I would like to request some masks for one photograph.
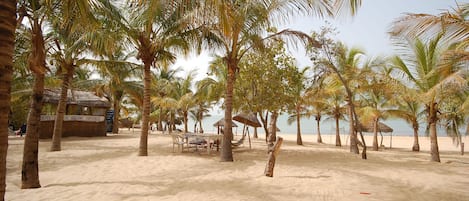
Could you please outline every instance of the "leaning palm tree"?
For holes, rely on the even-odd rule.
[[[40,116],[42,109],[42,100],[44,89],[44,82],[46,70],[46,53],[45,42],[43,32],[43,28],[45,21],[47,8],[38,1],[19,1],[20,13],[20,20],[26,19],[29,24],[29,28],[26,28],[30,36],[30,51],[28,59],[28,67],[30,71],[34,76],[34,83],[32,86],[32,93],[30,101],[30,108],[28,116],[25,143],[23,155],[22,172],[22,184],[21,188],[36,188],[40,187],[38,171],[38,160],[37,156],[39,139],[39,126]]]
[[[12,78],[13,68],[14,43],[15,39],[16,17],[16,1],[14,0],[8,1],[0,1],[0,18],[2,19],[0,22],[0,32],[4,34],[0,34],[0,57],[3,59],[0,59],[0,82],[2,83],[0,86],[0,199],[4,201],[6,186],[6,162],[8,143],[8,119],[10,111],[10,89]]]
[[[127,35],[129,39],[138,51],[137,58],[143,62],[144,66],[144,74],[143,78],[144,82],[143,105],[142,118],[142,125],[139,150],[138,156],[147,156],[148,152],[147,148],[148,144],[148,132],[150,109],[150,95],[151,73],[150,69],[152,66],[159,68],[175,61],[177,51],[185,53],[189,50],[189,44],[186,35],[190,34],[190,23],[192,19],[185,13],[189,13],[192,5],[184,1],[174,1],[170,2],[160,1],[129,1],[128,14],[130,21],[121,23],[121,28]]]
[[[458,63],[448,63],[448,61],[444,59],[444,52],[448,50],[444,44],[441,44],[442,35],[441,34],[426,43],[417,38],[416,41],[408,40],[408,45],[404,43],[403,46],[407,48],[407,51],[403,51],[401,57],[395,57],[393,62],[395,66],[401,73],[406,82],[411,82],[418,92],[421,100],[425,103],[427,117],[427,121],[431,143],[431,161],[440,162],[440,157],[438,148],[437,133],[436,125],[438,121],[439,107],[440,101],[444,101],[444,96],[443,89],[450,83],[454,82],[459,83],[463,80],[466,80],[460,76],[465,76],[458,71],[459,66]],[[461,84],[458,86],[465,86],[465,84]]]
[[[345,8],[346,2],[354,11],[361,1],[321,1],[281,1],[277,0],[269,1],[225,1],[211,0],[205,2],[201,9],[203,14],[207,14],[196,22],[201,25],[201,32],[206,45],[213,50],[218,50],[223,55],[224,61],[227,67],[227,80],[224,103],[225,109],[225,129],[224,140],[222,146],[221,161],[233,161],[230,139],[232,138],[232,123],[233,87],[236,75],[239,69],[238,65],[240,61],[246,53],[253,49],[260,50],[265,48],[264,42],[270,39],[286,35],[304,39],[310,39],[304,34],[299,32],[288,30],[284,30],[266,35],[266,30],[271,27],[273,23],[277,23],[288,18],[294,13],[316,14],[319,16],[330,15],[334,14],[332,8],[332,2],[339,8]]]

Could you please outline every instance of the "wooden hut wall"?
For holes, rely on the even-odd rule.
[[[62,137],[67,137],[74,136],[85,137],[106,136],[106,130],[105,121],[99,122],[92,122],[72,121],[63,121],[63,132]],[[54,121],[41,121],[40,125],[39,134],[40,138],[43,139],[52,138],[53,131],[54,125]]]

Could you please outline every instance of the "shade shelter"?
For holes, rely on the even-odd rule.
[[[254,127],[261,127],[261,125],[255,114],[251,113],[247,113],[243,112],[243,113],[238,114],[232,118],[235,120],[241,123]]]
[[[91,92],[71,90],[67,90],[67,103],[64,119],[62,137],[73,136],[80,136],[84,137],[99,136],[106,136],[106,122],[105,120],[106,114],[111,105],[109,101],[105,98],[97,96]],[[53,134],[53,130],[55,119],[55,113],[60,97],[60,89],[45,89],[43,101],[44,103],[43,110],[41,114],[41,122],[39,128],[39,138],[51,138]]]
[[[247,126],[246,125],[254,127],[261,127],[261,125],[257,117],[254,113],[249,113],[245,112],[238,114],[232,118],[235,120],[244,124],[243,133],[243,138],[246,134],[248,135],[249,145],[251,149],[251,143],[249,131]]]
[[[225,121],[224,117],[223,119],[222,117],[221,119],[214,123],[213,126],[216,127],[217,127],[217,134],[220,134],[220,128],[223,127],[224,127]],[[233,120],[232,123],[232,127],[238,127],[236,123]]]
[[[380,145],[382,145],[383,140],[383,136],[382,133],[390,133],[390,148],[392,148],[392,135],[393,129],[387,125],[381,122],[378,122],[378,132],[379,132],[381,137],[381,141]],[[367,132],[371,133],[374,132],[374,126],[372,121],[369,122],[365,124],[360,124],[360,126],[361,127],[357,128],[357,131]]]

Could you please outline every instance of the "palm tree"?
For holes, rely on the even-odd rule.
[[[194,77],[195,71],[190,71],[185,78],[175,83],[176,87],[175,92],[175,97],[177,101],[178,99],[178,109],[182,114],[182,115],[184,122],[184,132],[188,133],[188,118],[190,107],[191,109],[194,105],[195,107],[194,95],[191,89],[192,84]]]
[[[6,162],[8,143],[8,119],[10,111],[10,89],[12,78],[13,68],[14,43],[15,39],[16,17],[16,1],[14,0],[8,1],[0,1],[0,18],[2,19],[0,22],[0,32],[3,33],[0,37],[0,58],[0,83],[2,83],[0,86],[0,154],[0,199],[4,201],[6,186]]]
[[[417,92],[413,89],[403,86],[401,92],[397,97],[397,101],[396,102],[397,108],[388,111],[389,115],[400,118],[410,124],[413,130],[414,140],[412,150],[416,152],[420,151],[419,139],[419,135],[418,133],[420,125],[419,122],[419,117],[423,111],[422,108],[422,104],[419,102]]]
[[[135,89],[140,87],[138,82],[133,80],[135,77],[141,77],[141,71],[139,70],[140,66],[130,62],[128,60],[132,54],[126,54],[122,48],[118,48],[118,50],[111,54],[104,57],[100,60],[88,60],[88,63],[95,66],[101,78],[100,80],[93,80],[94,82],[87,80],[83,83],[76,83],[88,89],[92,88],[98,95],[107,97],[111,99],[114,113],[112,127],[112,133],[118,133],[119,129],[119,118],[123,99],[126,94],[132,93]]]
[[[32,87],[32,94],[30,100],[30,106],[27,123],[27,128],[23,155],[22,172],[22,184],[21,188],[40,188],[38,169],[38,150],[39,126],[40,116],[42,109],[42,100],[44,88],[44,81],[46,69],[47,69],[45,60],[46,58],[45,43],[42,28],[45,18],[45,11],[44,6],[39,3],[39,1],[19,1],[20,11],[20,20],[24,19],[25,16],[28,21],[30,28],[27,28],[30,40],[30,51],[28,61],[28,67],[34,76],[34,83]]]
[[[465,60],[469,59],[469,53],[464,49],[469,43],[469,29],[467,25],[469,13],[469,3],[462,3],[450,11],[448,10],[444,11],[437,15],[425,14],[417,14],[409,13],[395,20],[391,28],[390,33],[393,36],[402,36],[414,38],[423,37],[427,39],[432,39],[436,34],[444,33],[443,37],[459,44],[459,49],[458,53],[463,54]]]
[[[306,75],[305,75],[309,68],[305,68],[301,71],[297,70],[294,74],[294,79],[291,80],[289,94],[291,98],[290,99],[292,104],[290,104],[293,109],[296,119],[288,120],[289,125],[292,121],[296,121],[297,131],[297,145],[302,145],[301,130],[300,124],[301,116],[306,114],[303,112],[305,109],[305,103],[306,99],[305,95]],[[322,141],[321,136],[320,138],[320,133],[318,133],[318,142],[321,143]]]
[[[46,3],[51,9],[48,13],[48,17],[52,27],[52,32],[55,44],[54,48],[54,52],[51,56],[57,68],[57,72],[61,77],[62,81],[61,86],[61,92],[56,114],[51,147],[51,151],[61,151],[61,143],[62,129],[66,106],[67,92],[71,85],[75,69],[86,62],[82,55],[89,49],[105,49],[112,51],[113,44],[106,44],[104,40],[95,40],[98,32],[97,28],[103,25],[99,22],[105,17],[116,14],[111,12],[116,10],[109,1],[101,0],[92,2],[86,1],[47,1]]]
[[[320,128],[320,123],[322,119],[322,115],[328,111],[329,107],[326,97],[329,97],[328,90],[329,87],[326,86],[325,83],[327,76],[322,77],[318,75],[313,81],[312,86],[307,90],[306,94],[307,102],[306,100],[307,105],[312,107],[308,112],[308,114],[315,117],[317,128],[317,134],[318,132],[317,141],[318,143],[322,143],[322,140]],[[340,143],[340,137],[339,139],[339,145]]]
[[[147,148],[148,142],[148,129],[150,110],[150,102],[151,66],[156,67],[160,67],[173,62],[176,60],[175,51],[179,51],[186,52],[189,48],[188,41],[184,37],[186,33],[192,33],[188,30],[190,19],[183,14],[187,12],[192,8],[185,2],[173,1],[169,3],[162,1],[135,1],[135,4],[131,4],[128,10],[132,12],[129,14],[131,21],[127,23],[122,23],[122,30],[125,31],[129,39],[138,51],[137,58],[143,62],[144,66],[144,74],[143,78],[144,82],[142,125],[139,150],[138,156],[147,156],[148,152]]]
[[[422,42],[419,38],[414,41],[408,41],[409,45],[403,44],[409,50],[403,53],[401,57],[395,57],[393,62],[395,67],[399,70],[404,78],[414,86],[420,96],[420,98],[425,104],[427,117],[427,121],[431,143],[431,161],[440,162],[440,157],[438,148],[437,133],[436,125],[438,121],[439,106],[444,100],[444,94],[443,92],[444,86],[451,82],[460,82],[457,80],[464,80],[458,72],[458,66],[444,59],[444,51],[448,49],[441,43],[442,36],[441,34],[436,37],[427,43]]]
[[[201,27],[205,44],[210,48],[222,51],[224,61],[227,67],[225,99],[224,101],[225,111],[225,129],[224,138],[222,146],[221,161],[233,161],[231,146],[232,131],[231,130],[232,126],[231,122],[232,118],[233,92],[235,78],[239,68],[238,64],[246,53],[253,49],[265,49],[263,42],[276,37],[287,35],[305,39],[309,37],[302,33],[289,30],[285,30],[271,34],[266,37],[262,37],[273,22],[274,23],[273,19],[285,19],[292,14],[298,12],[318,14],[320,16],[333,13],[328,1],[316,1],[310,4],[310,1],[272,1],[268,4],[261,1],[248,1],[244,2],[232,1],[207,1],[200,9],[207,11],[208,15],[200,20]],[[343,8],[343,1],[333,1]],[[352,7],[355,8],[359,5],[351,3]],[[346,1],[358,3],[362,1]],[[291,11],[295,8],[295,12]]]

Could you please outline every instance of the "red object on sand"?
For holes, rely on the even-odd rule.
[[[364,192],[360,192],[360,194],[366,195],[370,195],[372,193]]]

